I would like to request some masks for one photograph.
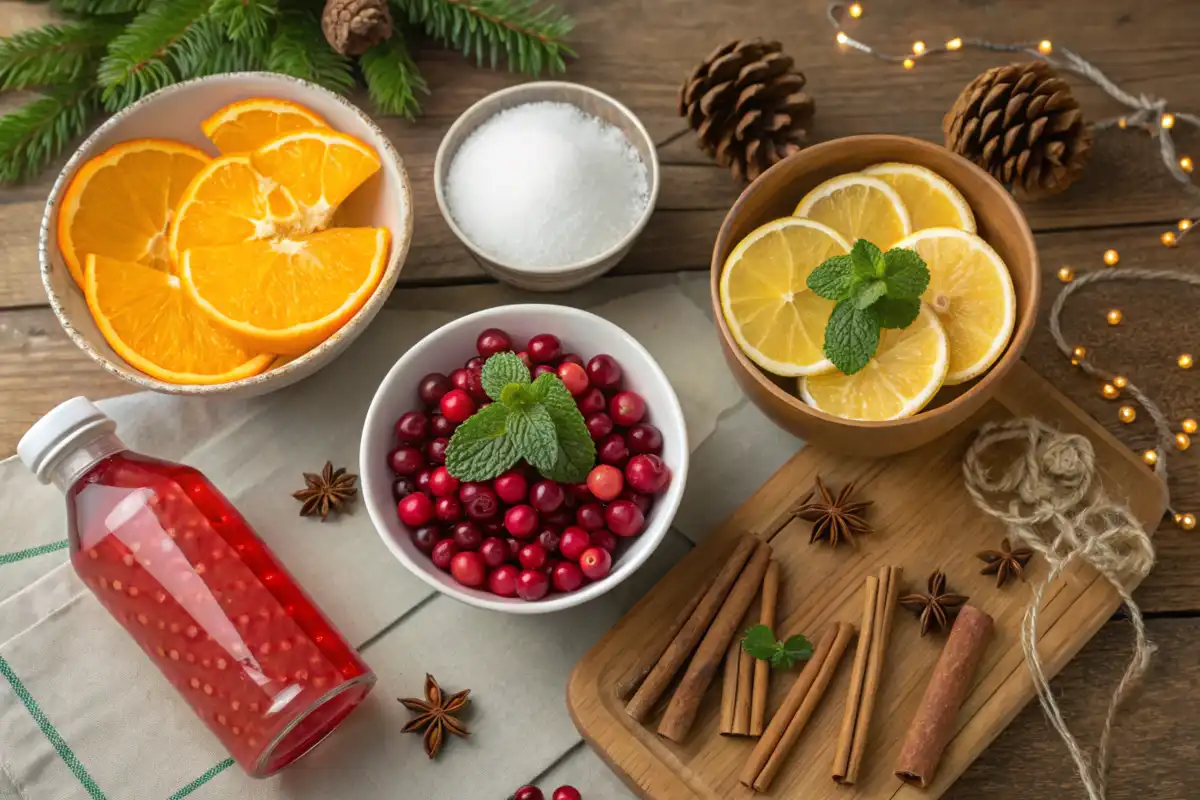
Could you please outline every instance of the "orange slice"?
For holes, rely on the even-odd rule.
[[[271,366],[274,356],[258,354],[243,349],[231,336],[212,323],[183,293],[178,277],[147,265],[88,254],[86,261],[84,286],[86,301],[101,332],[113,350],[132,366],[152,377],[175,384],[211,384],[227,382],[259,374]]]
[[[282,134],[298,130],[329,127],[320,116],[303,106],[289,101],[272,98],[251,98],[235,102],[217,111],[201,124],[203,132],[216,146],[220,153],[225,154],[249,152]]]
[[[65,191],[58,215],[57,241],[64,260],[76,282],[83,286],[85,258],[91,253],[165,270],[171,267],[166,235],[173,211],[192,178],[212,159],[197,148],[179,142],[160,139],[137,139],[118,144],[90,160],[78,170]]]
[[[180,276],[184,290],[210,319],[249,347],[279,354],[301,354],[333,334],[365,304],[382,277],[388,258],[390,235],[387,228],[337,228],[308,235],[188,250],[182,256]]]
[[[182,194],[169,231],[169,252],[177,265],[182,252],[193,247],[232,244],[281,235],[291,231],[299,219],[298,209],[288,192],[257,172],[247,155],[229,155],[215,159],[197,174]]]
[[[325,228],[339,205],[359,186],[381,167],[379,157],[370,146],[352,136],[331,130],[306,130],[283,135],[267,143],[251,154],[252,163],[261,174],[287,189],[300,208],[302,218],[297,231],[306,233]]]

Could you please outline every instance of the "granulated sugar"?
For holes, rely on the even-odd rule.
[[[501,111],[478,128],[462,143],[449,168],[445,195],[454,220],[471,242],[498,262],[521,268],[542,269],[565,266],[597,256],[615,245],[632,230],[648,204],[648,168],[620,129],[565,102],[536,102]]]

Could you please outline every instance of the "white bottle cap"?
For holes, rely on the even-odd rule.
[[[50,411],[32,426],[20,440],[17,447],[18,455],[27,468],[34,473],[40,482],[49,483],[52,478],[52,470],[60,457],[104,433],[112,433],[116,428],[115,423],[84,397],[76,397],[62,403]]]

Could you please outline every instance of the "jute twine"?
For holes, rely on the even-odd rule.
[[[1059,432],[1033,418],[985,423],[965,456],[963,466],[966,486],[979,509],[1005,524],[1012,546],[1025,546],[1040,554],[1050,568],[1042,581],[1033,587],[1033,595],[1022,622],[1021,643],[1039,700],[1048,718],[1067,746],[1090,800],[1104,800],[1113,728],[1120,705],[1143,678],[1155,647],[1147,638],[1143,617],[1128,589],[1151,571],[1156,559],[1151,538],[1127,506],[1112,502],[1096,481],[1095,451],[1087,437]],[[1045,590],[1076,561],[1090,565],[1114,587],[1127,608],[1134,631],[1134,653],[1110,701],[1094,761],[1071,732],[1052,693],[1038,649],[1038,618]],[[1012,442],[1023,444],[1022,452],[995,476],[988,465],[997,460],[993,450]]]

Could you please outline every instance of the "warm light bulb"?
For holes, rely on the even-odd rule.
[[[1113,266],[1117,264],[1120,259],[1118,251],[1114,249],[1107,249],[1103,255],[1103,260],[1106,265]]]
[[[1137,414],[1136,410],[1133,406],[1125,405],[1119,408],[1118,415],[1119,419],[1122,423],[1129,424],[1135,421]]]
[[[1191,226],[1193,222],[1189,219],[1182,219],[1178,222],[1177,226],[1180,231],[1187,231]]]
[[[1164,246],[1171,247],[1175,246],[1177,242],[1177,238],[1174,232],[1170,231],[1167,231],[1161,234],[1160,240]]]
[[[963,44],[963,40],[959,37],[955,37],[946,43],[946,50],[958,50],[962,48]]]
[[[1194,166],[1192,159],[1188,156],[1184,156],[1179,159],[1179,166],[1184,172],[1189,174],[1193,172]]]
[[[1183,353],[1178,356],[1177,363],[1181,369],[1190,369],[1193,365],[1193,358],[1191,354]]]
[[[1172,129],[1175,123],[1175,116],[1169,112],[1161,114],[1160,121],[1161,127],[1165,129]]]
[[[1038,50],[1041,54],[1046,55],[1050,54],[1053,50],[1052,42],[1049,40],[1041,40],[1037,47]]]
[[[1156,464],[1158,460],[1158,455],[1156,450],[1152,449],[1149,449],[1143,452],[1142,458],[1145,464],[1152,466]]]
[[[1122,312],[1118,309],[1112,309],[1107,312],[1106,317],[1107,323],[1111,326],[1117,326],[1122,322],[1123,316]]]
[[[1183,451],[1187,450],[1190,446],[1190,438],[1187,433],[1180,432],[1180,433],[1175,434],[1175,445],[1178,450]]]
[[[1124,389],[1128,384],[1127,378],[1123,376],[1118,375],[1113,378],[1112,383],[1119,389]]]
[[[849,6],[848,11],[850,16],[856,19],[861,17],[864,9],[860,3],[854,3]]]
[[[838,44],[846,44],[849,37],[843,32],[839,31],[835,37]]]
[[[1070,266],[1063,266],[1058,271],[1057,276],[1061,283],[1069,283],[1075,279],[1075,271]]]
[[[1118,119],[1117,124],[1119,128],[1124,129],[1127,127],[1127,122],[1126,118],[1122,117]]]
[[[915,61],[911,58],[905,58],[902,62],[904,69],[908,70],[913,69],[915,65]]]
[[[1081,360],[1086,356],[1087,352],[1086,348],[1083,346],[1075,346],[1072,350],[1072,357]]]
[[[1175,520],[1179,527],[1184,530],[1189,531],[1193,530],[1196,526],[1197,521],[1195,515],[1189,512],[1188,513],[1178,514],[1176,515]]]
[[[913,43],[912,48],[912,52],[917,55],[920,55],[926,51],[926,44],[922,41],[918,40]]]
[[[1103,397],[1107,399],[1117,399],[1120,395],[1120,391],[1112,383],[1107,383],[1102,386],[1101,392]]]
[[[1181,421],[1181,427],[1184,432],[1190,434],[1195,434],[1198,428],[1197,421],[1191,418],[1186,418]]]

